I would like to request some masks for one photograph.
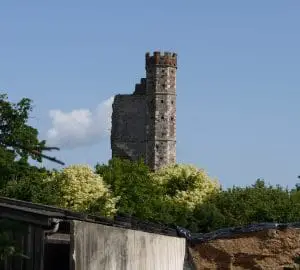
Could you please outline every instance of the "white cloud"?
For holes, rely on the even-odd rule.
[[[86,146],[96,144],[105,138],[110,135],[111,125],[112,104],[114,97],[111,97],[98,105],[94,112],[89,109],[76,109],[70,112],[64,112],[60,110],[50,110],[49,115],[52,120],[52,128],[47,131],[47,141],[48,145],[58,146],[64,149],[71,149],[82,146]]]

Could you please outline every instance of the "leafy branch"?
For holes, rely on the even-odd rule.
[[[57,147],[39,146],[34,149],[34,148],[27,147],[23,145],[15,143],[5,143],[0,140],[0,144],[2,144],[7,147],[11,147],[18,148],[21,150],[25,151],[32,155],[37,156],[41,158],[43,158],[59,164],[61,165],[65,165],[66,164],[62,161],[48,155],[43,154],[42,151],[46,151],[59,150],[57,151],[61,150]]]

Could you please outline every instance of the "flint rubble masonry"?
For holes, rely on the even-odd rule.
[[[119,157],[135,161],[141,159],[153,170],[157,170],[167,165],[176,163],[176,84],[177,54],[168,52],[162,53],[158,52],[154,52],[153,56],[146,52],[146,78],[142,78],[139,84],[136,84],[134,93],[129,95],[116,95],[113,104],[111,140],[112,157]]]

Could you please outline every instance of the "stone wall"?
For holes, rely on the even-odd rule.
[[[153,56],[146,56],[147,84],[146,93],[147,91],[147,130],[146,134],[147,138],[146,154],[147,164],[155,170],[167,165],[176,162],[176,65],[169,65],[169,63],[165,64],[165,59],[171,57],[177,57],[169,54],[160,55],[156,54]],[[157,62],[154,61],[154,57],[158,58]]]
[[[145,96],[141,95],[117,95],[114,100],[113,107],[112,121],[111,140],[112,156],[115,157],[128,158],[132,160],[137,160],[140,158],[145,159],[146,144],[145,142],[146,138],[145,129],[146,122],[145,103]]]
[[[240,228],[222,229],[217,233],[212,233],[201,235],[199,239],[192,239],[193,244],[189,244],[189,250],[195,269],[222,269],[226,270],[259,269],[275,270],[284,269],[300,269],[300,232],[299,223],[294,225],[282,224],[263,224]]]
[[[113,106],[111,140],[112,156],[135,160],[142,158],[151,169],[156,170],[162,167],[176,162],[176,80],[177,58],[176,54],[155,52],[152,56],[146,53],[146,78],[142,78],[140,83],[136,84],[134,93],[131,95],[116,95]]]

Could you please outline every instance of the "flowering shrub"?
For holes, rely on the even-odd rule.
[[[219,183],[215,180],[212,180],[204,170],[195,167],[191,165],[179,164],[168,166],[152,174],[153,181],[162,186],[164,191],[165,196],[179,206],[184,204],[189,210],[193,210],[196,206],[202,203],[209,196],[219,191],[220,187]]]
[[[60,207],[82,212],[90,212],[101,215],[110,216],[116,212],[115,205],[118,199],[118,198],[112,196],[108,185],[104,183],[103,178],[99,175],[94,173],[91,167],[84,165],[72,165],[58,172],[53,172],[52,176],[43,180],[41,184],[41,188],[42,192],[37,192],[33,197],[33,202],[36,202],[53,205]]]

